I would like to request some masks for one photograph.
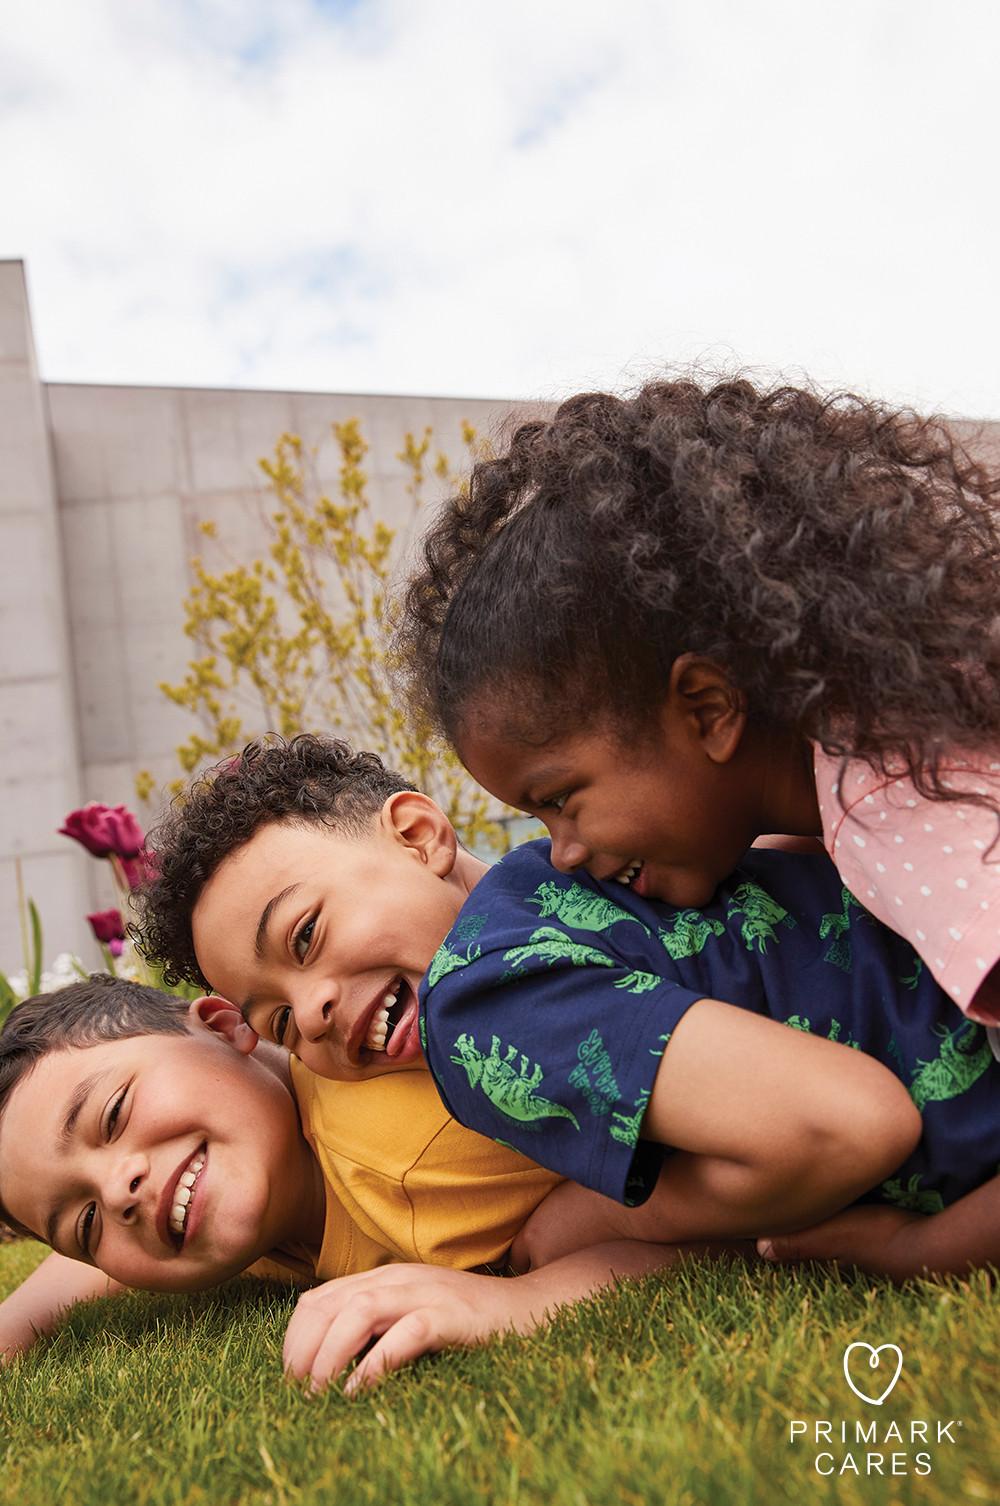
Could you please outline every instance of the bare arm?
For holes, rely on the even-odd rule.
[[[801,1226],[842,1207],[893,1171],[918,1144],[921,1118],[902,1083],[873,1057],[715,1000],[706,999],[691,1007],[679,1023],[664,1054],[642,1126],[642,1136],[692,1154],[671,1156],[650,1201],[648,1216],[663,1221],[647,1227],[644,1237],[674,1240],[737,1236]]]
[[[511,1255],[516,1270],[533,1268],[591,1244],[623,1239],[658,1242],[745,1236],[800,1227],[841,1208],[893,1171],[913,1149],[921,1132],[920,1117],[903,1085],[874,1058],[717,1001],[705,1000],[692,1007],[678,1026],[663,1057],[642,1127],[641,1136],[680,1148],[666,1161],[652,1196],[640,1207],[631,1209],[573,1183],[560,1184],[535,1210],[516,1239]]]
[[[703,1244],[675,1247],[625,1241],[582,1250],[521,1277],[506,1279],[425,1265],[397,1264],[328,1282],[302,1296],[287,1330],[284,1348],[285,1372],[319,1391],[348,1367],[355,1356],[375,1341],[343,1388],[350,1394],[373,1385],[386,1372],[397,1369],[421,1355],[454,1346],[473,1346],[503,1332],[529,1333],[563,1306],[579,1300],[624,1277],[637,1277],[675,1264],[686,1256],[721,1252],[720,1247]]]
[[[0,1305],[0,1364],[29,1349],[36,1340],[53,1330],[69,1308],[79,1301],[110,1295],[123,1289],[121,1285],[89,1265],[52,1252]]]

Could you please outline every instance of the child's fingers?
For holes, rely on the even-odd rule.
[[[404,1280],[369,1282],[364,1287],[352,1280],[336,1281],[303,1296],[287,1329],[284,1346],[284,1362],[286,1373],[298,1379],[309,1377],[315,1389],[320,1389],[344,1369],[371,1339],[379,1337],[408,1313],[426,1303],[430,1295],[427,1282],[405,1282],[406,1268],[401,1266]]]
[[[448,1313],[440,1306],[430,1305],[412,1309],[391,1326],[365,1356],[344,1386],[345,1394],[351,1395],[373,1386],[386,1374],[399,1369],[423,1355],[440,1350],[455,1339]]]

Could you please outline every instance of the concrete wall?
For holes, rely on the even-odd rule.
[[[405,469],[396,457],[406,432],[434,428],[434,446],[459,462],[463,419],[488,433],[516,407],[512,403],[445,399],[39,384],[35,368],[22,265],[0,262],[0,544],[4,566],[0,660],[0,970],[17,970],[21,953],[15,902],[14,856],[22,857],[26,885],[42,912],[49,957],[66,948],[97,962],[84,914],[114,903],[105,865],[89,860],[55,832],[67,811],[86,800],[135,805],[134,776],[146,767],[162,785],[181,773],[173,750],[193,731],[190,717],[162,697],[158,683],[182,680],[191,645],[181,630],[191,555],[211,552],[198,523],[213,520],[233,552],[261,552],[260,510],[268,496],[256,463],[286,430],[315,447],[318,481],[333,489],[340,460],[329,429],[333,422],[358,417],[371,450],[366,462],[374,514],[395,525],[409,519]]]
[[[86,800],[135,805],[134,775],[146,767],[161,784],[179,775],[174,750],[193,730],[188,716],[161,696],[158,682],[182,680],[190,646],[181,629],[190,556],[208,551],[197,524],[213,520],[235,554],[261,552],[259,512],[267,496],[256,463],[287,430],[317,449],[318,480],[334,489],[339,459],[330,432],[331,422],[357,417],[372,448],[367,460],[374,513],[393,525],[409,519],[405,470],[396,457],[405,432],[433,427],[435,446],[458,462],[463,418],[489,434],[516,409],[512,403],[396,397],[42,384],[38,381],[22,263],[0,262],[0,681],[0,969],[20,967],[14,859],[42,913],[49,957],[66,948],[97,962],[84,914],[114,902],[106,870],[55,833],[67,811]],[[1000,461],[1000,423],[961,430]]]

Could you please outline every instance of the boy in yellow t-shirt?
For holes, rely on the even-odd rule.
[[[207,996],[192,1003],[128,981],[98,976],[19,1005],[0,1033],[0,1218],[50,1244],[53,1252],[0,1308],[0,1354],[26,1349],[74,1301],[126,1287],[183,1292],[212,1286],[252,1267],[261,1275],[277,1269],[325,1279],[361,1272],[389,1261],[429,1261],[463,1269],[504,1260],[515,1235],[558,1179],[518,1154],[458,1125],[445,1110],[426,1071],[378,1077],[363,1084],[327,1083],[258,1038],[231,1003]]]

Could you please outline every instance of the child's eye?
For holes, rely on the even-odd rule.
[[[308,952],[316,922],[316,917],[310,917],[302,926],[293,938],[292,948],[295,955],[299,961],[303,961]]]
[[[78,1245],[84,1256],[90,1259],[91,1253],[90,1243],[94,1220],[96,1215],[96,1204],[90,1203],[84,1211],[77,1230]]]
[[[284,1006],[274,1013],[271,1023],[271,1032],[273,1040],[280,1045],[284,1044],[285,1035],[292,1013],[290,1007]]]
[[[547,797],[539,801],[540,808],[551,808],[558,812],[562,811],[569,797],[569,793],[565,792]]]
[[[105,1133],[108,1140],[111,1139],[119,1117],[128,1090],[126,1087],[121,1093],[112,1106],[107,1121]]]

